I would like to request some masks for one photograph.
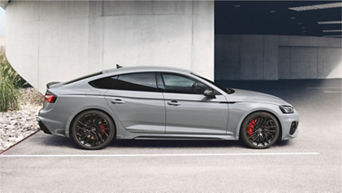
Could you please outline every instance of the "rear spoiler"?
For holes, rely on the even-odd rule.
[[[62,82],[51,82],[47,83],[46,87],[47,85],[47,89],[48,89],[53,85],[61,83]]]

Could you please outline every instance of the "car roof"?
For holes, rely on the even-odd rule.
[[[150,66],[135,66],[133,67],[124,67],[112,69],[108,69],[101,72],[104,74],[113,73],[120,73],[118,74],[125,73],[141,72],[154,71],[160,72],[158,71],[165,72],[174,72],[187,73],[191,73],[191,71],[183,69],[171,67]]]

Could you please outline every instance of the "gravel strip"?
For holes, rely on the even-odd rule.
[[[20,101],[20,109],[16,111],[0,112],[0,152],[10,147],[31,134],[35,132],[39,129],[37,121],[38,110],[42,107],[42,103],[45,98],[39,92],[32,88],[20,89],[22,95]]]

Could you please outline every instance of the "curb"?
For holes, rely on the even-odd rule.
[[[4,150],[0,151],[0,154],[2,154],[6,152],[7,151],[20,143],[28,138],[32,136],[41,130],[39,128],[38,130],[25,137],[16,143],[10,146]]]

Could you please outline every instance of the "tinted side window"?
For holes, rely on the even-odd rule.
[[[96,88],[107,89],[115,89],[117,82],[117,80],[118,76],[114,76],[112,77],[108,77],[95,80],[94,80],[88,83],[91,85]]]
[[[155,73],[150,72],[152,73],[138,73],[126,74],[110,77],[104,78],[90,82],[91,85],[97,88],[112,89],[122,90],[143,91],[159,91],[156,84],[156,78]]]
[[[174,74],[163,73],[162,76],[164,81],[165,91],[168,92],[182,93],[195,94],[203,94],[204,90],[209,88],[209,87],[201,82],[198,81],[182,75]]]

